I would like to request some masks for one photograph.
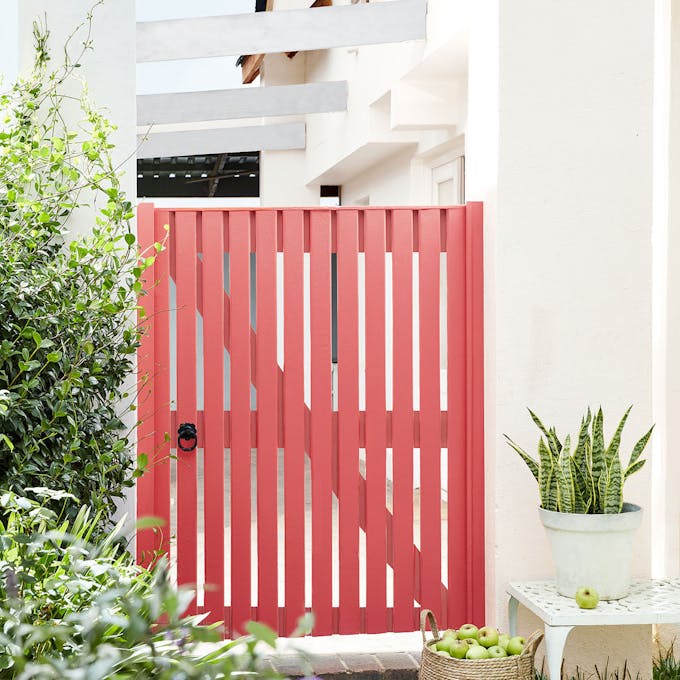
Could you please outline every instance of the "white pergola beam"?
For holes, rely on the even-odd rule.
[[[151,133],[140,137],[140,144],[137,154],[138,158],[148,158],[182,156],[235,152],[305,149],[306,136],[304,123],[279,124],[265,125]]]
[[[137,23],[137,63],[144,62],[226,56],[291,52],[398,42],[426,38],[426,0],[392,0],[385,2],[232,15],[143,22]]]
[[[205,121],[307,114],[345,111],[347,107],[347,82],[314,83],[265,87],[237,88],[236,89],[137,96],[137,124],[141,126],[158,124],[189,123]]]

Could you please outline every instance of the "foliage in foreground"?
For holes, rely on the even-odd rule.
[[[138,567],[121,545],[118,528],[96,546],[90,542],[101,515],[82,507],[74,520],[62,520],[44,502],[61,503],[74,500],[66,493],[34,488],[36,500],[5,492],[0,493],[0,506],[5,518],[0,525],[0,678],[66,678],[84,680],[148,678],[173,679],[228,677],[237,672],[262,677],[268,672],[258,670],[255,646],[258,640],[274,645],[274,633],[260,624],[249,624],[250,637],[201,648],[201,643],[222,640],[217,626],[200,626],[200,617],[183,617],[194,593],[175,588],[169,583],[166,565],[161,561],[151,572]]]
[[[153,253],[138,254],[129,222],[133,215],[132,205],[121,190],[119,177],[112,161],[110,135],[115,128],[88,100],[84,87],[80,98],[72,96],[78,60],[69,60],[69,45],[65,46],[66,64],[55,70],[50,70],[46,30],[35,29],[36,50],[34,71],[0,96],[0,343],[0,487],[20,492],[28,487],[51,486],[56,479],[79,500],[67,509],[72,518],[81,503],[102,511],[107,522],[126,486],[131,485],[132,462],[121,416],[134,400],[125,391],[140,336],[134,325],[142,270],[153,261]],[[75,218],[82,220],[84,206],[86,215],[97,215],[87,235],[67,234]],[[71,40],[89,32],[91,15]],[[82,120],[70,127],[65,118],[78,118]],[[82,41],[83,52],[90,47],[87,34]]]
[[[534,412],[529,410],[532,419],[542,433],[538,443],[538,461],[531,456],[506,434],[506,441],[521,457],[527,465],[538,483],[542,508],[553,511],[586,514],[619,514],[623,507],[623,486],[628,477],[641,469],[646,462],[640,458],[652,434],[653,427],[635,444],[626,467],[622,466],[619,450],[623,428],[632,407],[629,407],[623,416],[608,446],[605,446],[603,427],[603,413],[601,407],[593,418],[589,407],[586,416],[582,418],[577,442],[572,454],[570,435],[561,442],[554,427],[548,429]]]

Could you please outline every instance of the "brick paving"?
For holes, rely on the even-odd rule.
[[[419,667],[419,653],[386,651],[370,653],[362,652],[344,652],[340,653],[295,655],[290,653],[273,655],[266,660],[276,671],[290,678],[297,678],[312,675],[329,680],[362,680],[417,680]]]

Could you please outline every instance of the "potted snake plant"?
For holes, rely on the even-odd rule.
[[[579,587],[587,586],[598,591],[602,600],[620,599],[629,593],[634,534],[641,524],[643,510],[638,506],[624,501],[623,490],[626,480],[644,466],[645,461],[641,456],[651,436],[653,427],[636,442],[625,466],[621,460],[620,451],[621,435],[630,411],[630,406],[622,417],[609,445],[605,445],[602,408],[592,417],[590,408],[582,419],[578,436],[572,449],[572,438],[567,435],[561,442],[554,427],[546,428],[538,416],[529,409],[530,416],[541,432],[538,444],[538,459],[534,458],[505,434],[506,441],[523,459],[538,483],[541,503],[539,513],[550,541],[557,572],[557,590],[564,596],[573,597]]]

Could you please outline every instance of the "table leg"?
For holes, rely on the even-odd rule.
[[[518,609],[519,601],[511,595],[508,604],[509,626],[509,633],[511,637],[517,636],[517,621]]]
[[[545,625],[545,654],[549,672],[550,680],[561,680],[561,669],[565,645],[568,635],[574,626],[553,626]]]

